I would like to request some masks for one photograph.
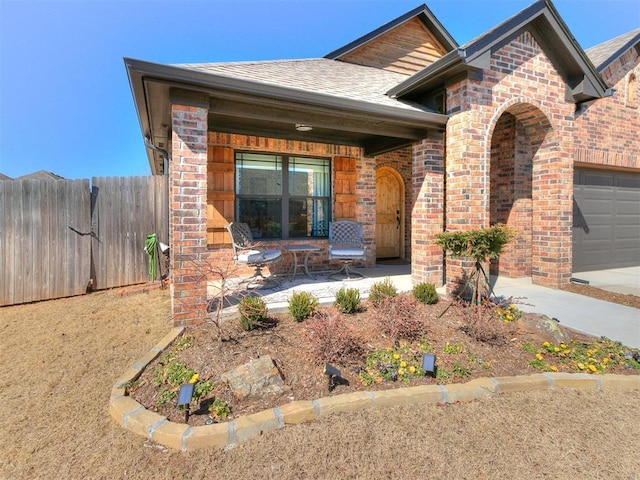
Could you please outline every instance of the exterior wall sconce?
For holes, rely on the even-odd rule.
[[[296,124],[295,127],[297,131],[303,132],[307,132],[312,130],[314,128],[310,125],[304,124]]]

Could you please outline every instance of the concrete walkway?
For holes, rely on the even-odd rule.
[[[540,313],[556,319],[564,326],[569,327],[578,331],[619,341],[630,347],[640,348],[640,310],[633,308],[572,293],[532,284],[531,278],[524,278],[514,279],[502,277],[492,277],[496,296],[516,299],[515,303],[522,311]],[[599,287],[596,281],[590,285]],[[603,278],[612,278],[604,274]],[[597,274],[592,277],[597,279]]]

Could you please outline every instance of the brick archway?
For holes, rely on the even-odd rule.
[[[540,257],[540,245],[534,243],[533,218],[541,218],[540,205],[533,202],[534,164],[557,150],[551,125],[544,113],[529,103],[516,103],[505,110],[495,121],[490,139],[490,183],[489,187],[490,197],[489,204],[490,224],[503,223],[508,225],[518,232],[517,238],[506,247],[500,259],[492,265],[492,273],[513,277],[531,276],[534,259]],[[541,182],[535,181],[536,185],[541,186]],[[534,236],[538,238],[539,232]],[[535,192],[538,197],[540,192]]]
[[[491,266],[492,273],[513,277],[532,276],[537,283],[546,283],[545,278],[551,277],[554,272],[550,271],[549,262],[556,263],[562,258],[552,258],[548,247],[562,244],[562,239],[554,237],[555,225],[562,216],[560,206],[553,202],[553,190],[557,184],[571,180],[564,177],[558,167],[560,162],[558,141],[551,123],[545,114],[536,106],[526,102],[513,102],[494,117],[488,137],[489,171],[489,214],[490,224],[505,223],[519,232],[517,238],[506,247],[500,259]]]

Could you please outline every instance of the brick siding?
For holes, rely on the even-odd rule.
[[[530,273],[535,283],[558,287],[568,282],[571,274],[572,164],[573,104],[564,101],[565,83],[530,33],[524,32],[492,54],[490,69],[483,72],[482,79],[466,78],[447,88],[447,111],[450,115],[446,137],[447,227],[451,231],[487,227],[494,220],[505,221],[523,234],[505,253],[499,265],[501,274],[526,275]],[[447,260],[447,279],[450,289],[458,288],[467,265],[461,259]],[[513,143],[502,148],[500,143],[513,133]]]
[[[604,69],[602,75],[609,87],[613,88],[614,92],[612,96],[585,103],[576,112],[574,143],[574,161],[582,166],[603,167],[615,169],[640,169],[640,106],[637,101],[640,96],[640,88],[638,79],[640,75],[640,56],[635,49],[631,49]],[[635,75],[635,101],[629,102],[628,82],[631,75]]]
[[[171,279],[171,305],[173,326],[182,326],[204,322],[206,316],[206,280],[195,266],[206,258],[207,222],[206,213],[207,175],[207,110],[199,107],[172,105],[172,157],[169,163],[170,190],[169,195],[169,208]]]
[[[443,285],[443,256],[442,251],[434,242],[435,234],[442,231],[444,218],[444,177],[445,173],[444,142],[442,138],[433,138],[424,140],[413,145],[413,163],[411,188],[413,205],[412,212],[411,244],[412,256],[412,280],[414,284],[425,282],[433,283],[438,286]]]

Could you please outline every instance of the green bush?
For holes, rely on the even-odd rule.
[[[477,262],[483,262],[492,259],[498,258],[504,246],[515,237],[516,233],[514,230],[502,224],[497,224],[488,228],[463,231],[445,232],[436,234],[436,244],[440,246],[444,251],[449,252],[455,257],[468,257],[473,259]]]
[[[213,403],[207,408],[213,418],[218,421],[224,421],[228,417],[231,412],[230,406],[224,401],[220,399],[215,399]]]
[[[507,226],[500,223],[488,228],[464,231],[444,232],[436,234],[436,239],[435,243],[452,256],[459,258],[470,258],[476,261],[472,272],[463,272],[467,277],[464,287],[458,294],[459,298],[470,288],[472,294],[470,300],[475,305],[480,305],[483,298],[489,298],[489,291],[488,280],[483,268],[482,263],[499,257],[504,246],[516,236],[516,232]]]
[[[289,307],[289,312],[296,321],[300,322],[304,320],[314,313],[318,305],[318,299],[316,298],[310,293],[306,291],[301,291],[299,292],[293,292],[293,293],[288,303]]]
[[[390,347],[372,352],[367,356],[365,366],[359,371],[359,377],[363,384],[367,386],[385,381],[398,381],[396,380],[408,381],[414,378],[425,376],[426,372],[422,368],[422,351],[414,351],[409,346],[399,346]]]
[[[268,313],[266,304],[261,297],[247,296],[241,300],[238,306],[240,318],[240,324],[245,331],[249,331],[255,329],[262,323],[268,319]]]
[[[361,300],[359,290],[355,288],[345,288],[343,287],[337,292],[335,301],[334,303],[340,310],[343,313],[349,314],[358,312],[361,307]]]
[[[374,305],[378,305],[384,299],[392,297],[396,297],[398,293],[396,288],[388,276],[383,281],[375,282],[372,286],[369,294],[369,298]]]
[[[434,284],[430,283],[423,283],[416,284],[413,289],[413,294],[416,299],[420,302],[424,304],[434,304],[438,302],[439,297]]]

